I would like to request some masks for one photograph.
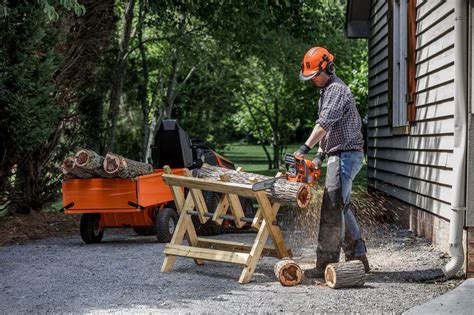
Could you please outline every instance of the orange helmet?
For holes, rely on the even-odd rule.
[[[333,64],[334,57],[328,50],[322,47],[311,47],[305,55],[301,64],[301,70],[299,75],[299,79],[305,81],[310,79],[324,71],[330,75],[334,73],[335,69],[334,62]]]

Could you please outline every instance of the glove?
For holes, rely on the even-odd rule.
[[[305,144],[304,144],[293,154],[297,157],[303,158],[311,149],[310,147]]]
[[[317,169],[320,169],[322,166],[322,162],[323,162],[325,158],[325,154],[322,152],[318,152],[312,161]]]

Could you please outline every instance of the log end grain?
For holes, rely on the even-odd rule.
[[[309,204],[311,200],[312,194],[311,189],[309,185],[304,184],[298,189],[297,198],[297,203],[300,208],[306,208]]]
[[[78,166],[83,166],[87,164],[90,160],[90,155],[88,151],[83,149],[84,150],[79,150],[76,154],[76,162]]]
[[[73,170],[71,169],[74,169],[76,163],[75,161],[75,157],[68,157],[64,159],[62,164],[61,167],[63,174],[67,174]]]
[[[105,158],[104,161],[104,170],[109,174],[113,174],[117,172],[119,170],[121,161],[119,157],[115,155],[111,154],[108,153]]]
[[[293,286],[297,285],[301,283],[303,278],[303,272],[299,266],[296,262],[288,258],[284,258],[275,264],[274,271],[275,275],[279,281],[283,286]]]
[[[327,285],[331,288],[337,289],[338,288],[361,287],[365,284],[366,276],[364,266],[362,262],[358,260],[343,262],[338,263],[328,264],[325,270],[325,280]]]

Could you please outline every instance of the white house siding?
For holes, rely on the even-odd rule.
[[[454,2],[437,0],[417,1],[416,25],[416,45],[417,49],[416,62],[416,123],[411,129],[409,135],[393,135],[388,112],[388,1],[374,0],[371,7],[371,29],[369,41],[369,112],[368,135],[368,169],[369,185],[378,190],[383,191],[397,198],[448,219],[450,213],[454,119]]]

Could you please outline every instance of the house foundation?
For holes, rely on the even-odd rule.
[[[474,227],[469,227],[467,233],[467,263],[466,272],[467,278],[474,278]]]

